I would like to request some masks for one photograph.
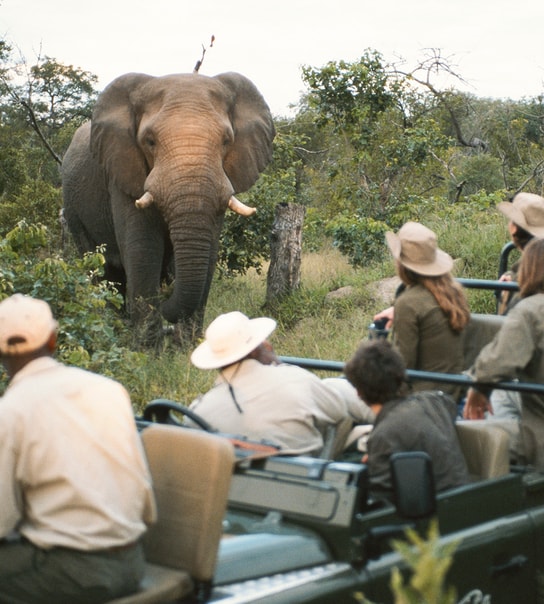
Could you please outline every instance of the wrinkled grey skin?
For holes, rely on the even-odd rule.
[[[226,73],[213,77],[196,74],[183,74],[155,77],[143,74],[126,74],[113,81],[99,97],[90,123],[85,124],[76,132],[63,160],[62,173],[65,218],[80,252],[94,251],[97,245],[106,244],[106,278],[120,283],[131,319],[141,326],[145,321],[151,340],[161,332],[158,308],[166,320],[179,326],[186,332],[200,329],[217,258],[220,233],[229,197],[250,188],[271,159],[275,132],[270,109],[252,82],[240,74]],[[161,282],[169,266],[173,266],[174,283],[172,296],[160,305],[158,295]],[[143,209],[137,208],[134,201],[149,191],[155,202]]]

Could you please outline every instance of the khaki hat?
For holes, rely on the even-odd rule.
[[[20,294],[15,294],[0,303],[0,354],[8,356],[25,354],[37,350],[45,344],[58,325],[53,316],[49,305],[44,301]]]
[[[194,350],[191,356],[192,363],[197,367],[203,369],[213,369],[227,366],[245,357],[265,340],[276,329],[276,321],[266,317],[251,319],[239,311],[233,311],[219,316],[210,324],[205,333],[205,341]]]
[[[544,237],[544,198],[536,194],[524,192],[520,192],[514,196],[512,202],[500,202],[497,207],[507,218],[532,235],[538,238]]]
[[[385,236],[388,245],[394,258],[407,268],[418,274],[426,276],[440,276],[449,272],[453,267],[453,259],[445,252],[439,249],[437,245],[437,239],[435,233],[420,223],[408,222],[395,234],[391,232],[386,232]]]

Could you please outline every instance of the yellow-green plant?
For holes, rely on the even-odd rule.
[[[449,587],[445,585],[447,573],[452,563],[454,553],[459,545],[459,541],[441,542],[437,519],[430,523],[427,538],[422,538],[414,529],[407,529],[406,534],[408,542],[400,541],[393,541],[393,549],[399,553],[408,566],[411,572],[409,578],[405,581],[401,572],[398,567],[393,568],[391,576],[390,586],[395,599],[394,604],[454,604],[456,600],[456,591],[454,587]],[[354,594],[355,600],[363,604],[372,604],[359,592]]]

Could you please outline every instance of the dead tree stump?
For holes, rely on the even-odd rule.
[[[276,206],[275,217],[271,232],[270,255],[270,264],[267,276],[266,306],[271,305],[296,289],[300,286],[301,268],[302,233],[305,211],[304,205],[289,203],[281,203]]]

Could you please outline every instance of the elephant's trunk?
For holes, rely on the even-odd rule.
[[[171,229],[171,237],[174,249],[175,276],[173,292],[169,299],[164,302],[162,308],[162,313],[165,319],[172,323],[192,323],[200,328],[217,260],[219,236],[222,220],[222,216],[217,219],[221,224],[214,224],[211,230],[203,226],[205,222],[209,223],[210,218],[201,217],[197,226],[191,226],[185,225],[181,230]]]

